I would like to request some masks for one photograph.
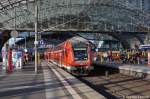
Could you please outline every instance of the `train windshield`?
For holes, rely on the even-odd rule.
[[[88,55],[87,48],[74,48],[74,58],[76,61],[87,60],[88,60]]]
[[[77,37],[76,39],[75,37],[71,40],[70,40],[72,44],[72,48],[74,53],[73,52],[74,56],[74,60],[77,61],[88,60],[88,48],[89,44],[87,40],[81,37]]]

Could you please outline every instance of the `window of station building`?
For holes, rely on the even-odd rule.
[[[128,0],[129,3],[132,3],[133,0]]]
[[[111,44],[111,49],[119,49],[120,47],[120,42],[118,41],[112,41]]]
[[[104,48],[109,49],[110,48],[108,43],[104,43],[106,44],[103,44],[101,48]]]
[[[137,0],[129,0],[127,1],[131,4],[132,3],[133,4],[137,4],[135,3],[139,1]]]

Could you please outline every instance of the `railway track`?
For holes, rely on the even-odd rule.
[[[99,66],[95,66],[95,70],[90,73],[89,76],[82,77],[78,77],[78,79],[85,83],[109,99],[150,99],[150,80],[137,77],[135,77],[124,75],[119,73],[118,70],[106,67]]]

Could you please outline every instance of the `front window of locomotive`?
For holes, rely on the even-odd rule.
[[[80,42],[78,43],[74,43],[72,47],[73,47],[74,57],[74,59],[75,61],[88,60],[88,45],[85,43]]]

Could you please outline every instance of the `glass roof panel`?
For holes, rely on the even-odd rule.
[[[146,12],[141,6],[142,6],[140,0],[134,0],[130,3],[131,2],[126,2],[129,0],[37,0],[39,8],[38,9],[38,16],[39,24],[40,28],[48,28],[57,27],[63,29],[67,27],[70,29],[74,28],[79,29],[79,28],[86,29],[100,30],[104,28],[105,26],[105,28],[120,29],[119,27],[123,27],[124,30],[129,28],[127,26],[135,25],[134,26],[133,31],[137,26],[142,24],[142,26],[150,27],[150,12]],[[4,23],[3,27],[7,27],[14,28],[14,23],[16,20],[16,24],[17,28],[32,28],[34,27],[33,22],[34,24],[34,0],[0,0],[0,23]]]
[[[17,2],[21,0],[9,0],[9,1],[11,4]]]
[[[2,9],[2,5],[0,5],[0,9]]]
[[[8,0],[1,0],[1,4],[4,6],[9,5],[9,4]]]

